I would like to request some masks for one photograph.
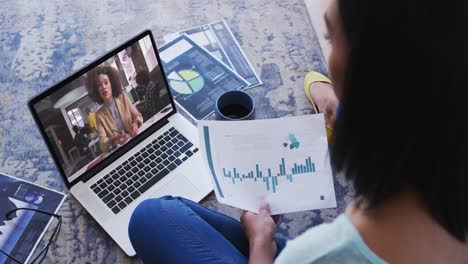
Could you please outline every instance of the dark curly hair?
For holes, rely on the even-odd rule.
[[[146,70],[140,70],[136,76],[136,81],[138,85],[140,85],[147,86],[150,81],[150,73]]]
[[[104,102],[99,93],[98,84],[98,77],[101,73],[107,75],[111,84],[112,90],[112,94],[114,98],[118,96],[122,93],[122,86],[118,70],[112,67],[108,66],[104,66],[95,68],[87,73],[87,77],[86,86],[88,94],[92,100],[102,105]]]
[[[443,5],[426,1],[423,8],[412,1],[400,0],[385,1],[363,0],[338,0],[341,19],[348,45],[346,72],[339,113],[335,125],[335,132],[331,158],[335,171],[344,171],[353,184],[356,196],[365,198],[369,209],[377,207],[403,190],[410,189],[419,193],[433,217],[444,229],[460,242],[468,241],[468,184],[466,170],[466,149],[462,143],[466,137],[466,116],[463,108],[466,91],[468,60],[467,24],[453,22],[468,16],[468,12],[453,5]]]

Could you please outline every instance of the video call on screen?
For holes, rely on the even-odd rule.
[[[74,180],[98,164],[113,152],[130,141],[139,134],[162,118],[164,114],[172,110],[168,89],[164,80],[163,73],[158,62],[150,36],[147,35],[119,52],[86,73],[73,80],[39,102],[34,106],[51,146],[52,150],[58,159],[60,165],[70,182]]]

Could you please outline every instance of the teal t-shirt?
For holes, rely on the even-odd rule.
[[[278,264],[301,263],[347,263],[351,264],[358,263],[372,263],[374,264],[387,263],[369,249],[357,230],[346,215],[342,214],[336,220],[331,223],[323,224],[308,230],[304,233],[293,240],[288,241],[285,247],[274,262]]]

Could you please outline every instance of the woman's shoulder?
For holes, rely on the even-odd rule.
[[[368,252],[362,249],[367,248],[359,234],[348,218],[343,214],[330,223],[322,224],[315,227],[311,228],[295,239],[288,242],[286,246],[274,263],[331,263],[335,261],[349,263],[384,263],[382,260],[374,258],[373,252]]]
[[[337,219],[330,223],[325,223],[309,229],[299,236],[292,240],[288,241],[286,246],[279,256],[278,260],[281,260],[283,256],[288,258],[293,257],[300,263],[299,259],[306,259],[312,260],[318,258],[322,255],[329,253],[332,250],[340,247],[344,243],[346,239],[343,235],[342,224],[344,215],[340,215]],[[289,259],[287,262],[291,262]]]
[[[116,103],[116,104],[121,105],[131,104],[131,103],[128,97],[124,91],[121,94],[114,98]]]
[[[121,91],[123,92],[116,97],[114,98],[117,100],[125,100],[127,97],[128,99],[128,97],[125,92],[126,91]]]

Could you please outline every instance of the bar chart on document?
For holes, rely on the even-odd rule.
[[[207,172],[211,177],[214,189],[219,202],[251,211],[256,212],[261,202],[265,201],[269,203],[272,213],[283,213],[306,210],[336,207],[336,201],[333,182],[333,177],[330,165],[328,147],[322,114],[306,116],[264,120],[225,122],[227,121],[202,121],[199,125],[199,135]]]

